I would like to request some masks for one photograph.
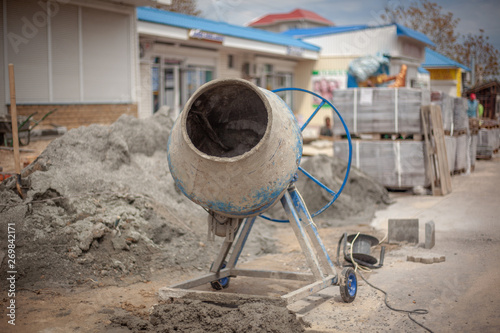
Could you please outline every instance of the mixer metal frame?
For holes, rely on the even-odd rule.
[[[297,239],[304,254],[311,273],[292,272],[284,271],[243,269],[235,267],[257,217],[252,217],[242,220],[239,233],[235,239],[231,241],[229,236],[226,236],[219,253],[212,266],[211,272],[197,278],[183,282],[161,290],[162,297],[176,297],[189,295],[190,293],[199,295],[205,293],[213,294],[214,292],[203,292],[189,289],[218,280],[231,277],[243,276],[257,278],[264,278],[294,280],[312,282],[309,284],[280,297],[289,304],[315,293],[332,285],[340,285],[340,278],[319,236],[318,231],[299,193],[292,183],[281,199],[281,201]]]

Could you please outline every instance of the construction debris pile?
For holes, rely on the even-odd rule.
[[[15,190],[15,176],[0,184],[0,223],[3,231],[9,222],[16,224],[19,287],[41,284],[60,285],[88,283],[115,283],[123,280],[127,282],[146,280],[156,271],[167,268],[207,271],[219,246],[206,241],[206,212],[183,196],[175,186],[166,161],[166,144],[173,121],[166,113],[159,112],[153,118],[141,120],[128,116],[123,116],[111,126],[93,125],[72,130],[52,142],[34,162],[22,171],[22,184],[25,191],[25,200],[21,199]],[[358,171],[352,170],[347,187],[337,202],[321,217],[331,222],[375,210],[375,206],[388,201],[387,193],[371,179]],[[346,164],[336,159],[317,157],[304,162],[306,168],[334,189],[338,189],[345,172]],[[246,246],[255,254],[273,251],[273,244],[269,240],[274,224],[260,220],[251,236],[256,238],[254,247]],[[299,187],[312,209],[316,208],[322,196],[329,197],[315,183],[299,183]],[[5,273],[7,246],[5,242],[0,251],[3,275]]]

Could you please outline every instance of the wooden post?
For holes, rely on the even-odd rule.
[[[20,177],[21,171],[19,149],[19,141],[18,128],[17,117],[16,98],[15,85],[14,66],[11,62],[9,65],[9,76],[10,94],[11,114],[12,134],[14,153],[14,158],[16,177],[16,187],[18,192],[21,197],[24,197],[20,186]]]
[[[14,69],[14,65],[9,63],[9,75],[10,93],[11,115],[12,128],[13,142],[14,154],[15,168],[16,174],[20,174],[20,161],[19,150],[18,127],[17,118],[16,97],[15,86]]]
[[[450,175],[444,138],[443,126],[440,107],[433,105],[426,105],[421,107],[421,115],[424,133],[426,149],[426,156],[427,160],[426,171],[430,177],[433,195],[446,195],[452,191]]]

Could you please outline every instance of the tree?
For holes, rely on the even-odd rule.
[[[480,35],[475,35],[469,34],[462,37],[462,42],[455,46],[455,60],[466,65],[472,69],[473,65],[475,72],[473,86],[492,79],[500,74],[499,65],[500,52],[495,47],[489,43],[489,37],[484,35],[484,30],[480,28]]]
[[[199,16],[201,13],[201,11],[197,9],[196,2],[195,0],[172,0],[172,5],[162,6],[163,9],[174,12],[190,15],[195,16]]]
[[[455,29],[460,20],[459,18],[454,18],[452,12],[442,13],[442,7],[427,0],[420,1],[412,1],[408,7],[401,5],[396,6],[389,3],[385,6],[385,14],[382,14],[382,19],[391,23],[398,23],[417,31],[421,32],[431,39],[437,45],[433,49],[440,53],[450,57],[453,55],[454,48],[459,36],[455,31]]]
[[[398,23],[417,31],[421,32],[430,38],[436,46],[431,48],[438,52],[470,68],[472,59],[474,56],[475,64],[475,81],[473,85],[492,78],[499,75],[499,52],[488,41],[489,37],[484,35],[484,30],[480,30],[480,35],[474,35],[471,34],[460,36],[455,30],[460,20],[459,18],[455,18],[451,12],[443,13],[441,6],[428,0],[412,1],[408,6],[404,6],[398,0],[396,6],[390,1],[385,7],[385,13],[380,16],[384,21],[392,23]]]

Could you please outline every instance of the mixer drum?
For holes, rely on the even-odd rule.
[[[173,127],[168,142],[168,161],[170,170],[177,186],[190,200],[221,215],[238,218],[255,216],[270,208],[284,193],[297,171],[302,154],[302,135],[298,124],[291,110],[276,94],[241,79],[219,79],[207,83],[199,88],[188,101]]]

